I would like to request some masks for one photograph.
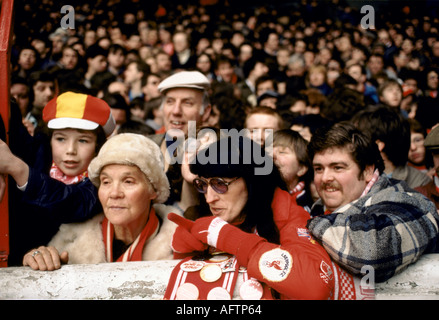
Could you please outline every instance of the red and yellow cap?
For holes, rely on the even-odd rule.
[[[103,100],[89,95],[71,92],[65,92],[47,103],[43,110],[43,119],[47,124],[50,129],[61,129],[70,128],[88,130],[95,130],[100,124],[107,136],[111,135],[115,128],[115,122],[108,104]]]

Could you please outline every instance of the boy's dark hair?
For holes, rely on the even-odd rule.
[[[268,74],[264,74],[257,78],[255,82],[255,87],[257,91],[258,86],[262,83],[268,81],[272,81],[274,90],[277,92],[278,88],[278,83],[275,78]]]
[[[395,79],[388,79],[388,80],[379,85],[377,92],[379,97],[381,97],[383,94],[384,90],[388,88],[389,87],[394,86],[398,87],[402,94],[403,90],[401,84]]]
[[[38,70],[40,71],[35,71],[31,73],[28,79],[29,91],[29,100],[30,108],[34,101],[35,95],[34,91],[34,87],[39,81],[42,82],[52,82],[55,86],[57,82],[57,80],[54,74],[48,71],[42,70]]]
[[[234,61],[226,55],[221,54],[217,56],[214,62],[214,69],[216,69],[222,64],[229,64],[232,68],[235,64]]]
[[[255,67],[257,63],[261,63],[266,64],[265,60],[259,55],[261,54],[254,53],[252,57],[245,61],[242,68],[243,68],[243,73],[245,80],[249,76],[251,72]]]
[[[308,142],[296,131],[289,129],[282,129],[277,131],[273,135],[273,147],[282,147],[291,149],[296,155],[296,157],[299,163],[309,168],[310,166],[310,162],[309,157],[307,152],[307,148]]]
[[[298,161],[300,165],[304,166],[308,169],[305,175],[304,175],[298,179],[309,183],[312,177],[311,162],[307,150],[308,142],[296,131],[289,129],[283,129],[276,131],[273,135],[273,147],[282,147],[291,149],[295,154]]]
[[[126,48],[119,44],[115,43],[112,43],[108,49],[108,53],[116,53],[118,51],[122,51],[123,55],[126,55],[127,51]]]
[[[85,56],[86,59],[90,58],[94,58],[100,55],[107,57],[108,53],[108,51],[97,44],[94,44],[87,49]]]
[[[342,121],[348,121],[357,113],[365,107],[364,95],[357,91],[353,89],[346,87],[339,87],[334,90],[328,97],[320,107],[321,115],[334,123]]]
[[[370,106],[356,114],[352,119],[352,122],[363,132],[369,134],[374,142],[378,140],[384,143],[385,145],[382,151],[387,157],[390,162],[396,166],[405,166],[408,160],[408,154],[410,147],[410,125],[401,115],[398,109],[386,106]]]
[[[31,90],[33,91],[33,87],[38,81],[45,82],[51,82],[55,83],[56,79],[55,75],[48,71],[42,70],[40,71],[36,71],[31,73],[29,77],[29,85]]]
[[[125,111],[126,115],[126,119],[130,119],[131,115],[130,108],[125,99],[121,94],[117,93],[108,93],[107,95],[106,93],[102,99],[111,107],[109,108],[117,109],[121,109]]]
[[[92,130],[74,129],[79,131],[80,132],[91,132],[95,134],[97,139],[96,138],[95,156],[98,154],[101,148],[106,141],[107,137],[102,127],[102,126],[99,125],[96,129]],[[61,129],[48,129],[49,139],[50,140],[55,130],[63,130]]]

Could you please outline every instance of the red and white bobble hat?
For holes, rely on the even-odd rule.
[[[115,122],[111,112],[110,106],[103,100],[89,95],[71,92],[65,92],[47,103],[43,110],[43,119],[47,124],[49,129],[61,129],[70,128],[88,130],[94,130],[100,125],[103,129],[107,137],[111,135],[115,128]]]

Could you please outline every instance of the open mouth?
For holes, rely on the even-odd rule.
[[[63,161],[65,167],[68,168],[76,168],[78,166],[78,162],[74,161]]]
[[[170,121],[170,123],[171,125],[177,127],[186,125],[185,124],[185,122],[179,121]]]
[[[323,185],[321,189],[323,191],[330,193],[340,191],[340,188],[336,186],[332,185]]]

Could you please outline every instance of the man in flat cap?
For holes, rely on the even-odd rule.
[[[182,146],[182,142],[187,138],[189,132],[196,134],[195,130],[203,125],[210,115],[211,109],[208,92],[210,85],[209,80],[201,73],[197,71],[180,71],[166,78],[159,84],[158,88],[162,96],[162,101],[161,108],[163,112],[165,134],[156,134],[149,137],[159,145],[165,160],[165,169],[171,185],[171,195],[167,203],[180,207],[183,212],[187,206],[182,204],[184,202],[181,195],[183,181],[180,167],[181,161],[176,157],[182,155],[175,152],[177,147]]]
[[[432,181],[425,185],[415,188],[415,189],[423,194],[431,200],[435,205],[439,212],[439,124],[430,131],[430,132],[427,136],[424,142],[425,148],[432,153],[433,157],[435,173]]]
[[[153,135],[150,138],[154,140],[161,148],[165,161],[173,157],[172,153],[167,155],[167,151],[171,153],[175,150],[175,146],[171,147],[175,139],[188,138],[189,125],[195,125],[197,129],[206,121],[210,114],[211,108],[208,95],[208,90],[210,87],[210,82],[203,74],[197,71],[180,71],[166,78],[159,84],[158,88],[162,96],[162,101],[161,108],[163,113],[165,133]],[[168,160],[164,168],[167,170],[170,164]]]

